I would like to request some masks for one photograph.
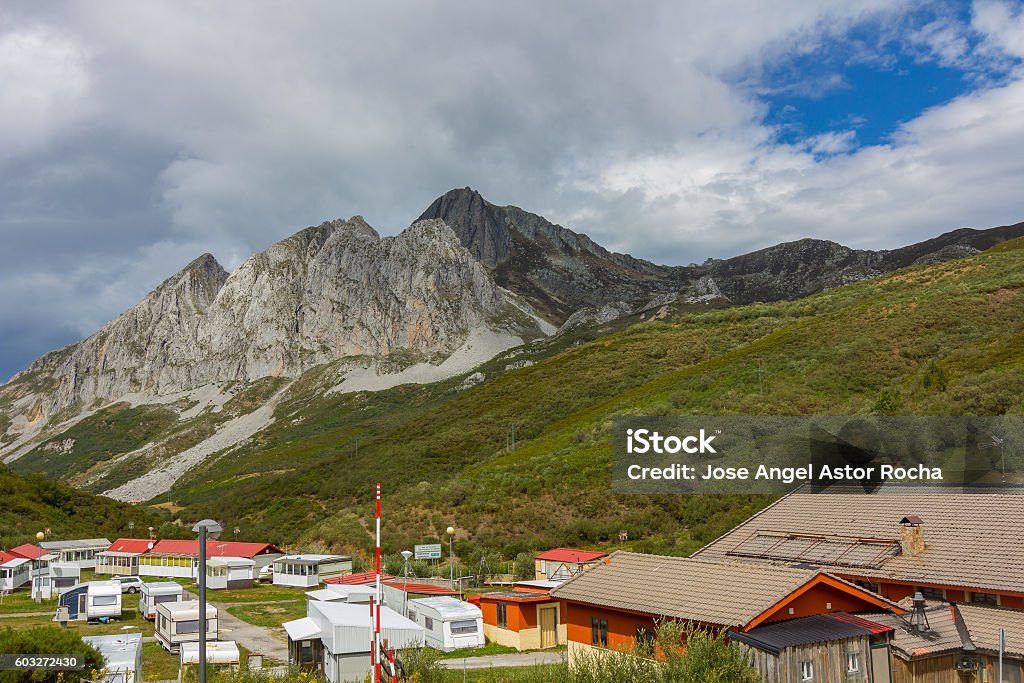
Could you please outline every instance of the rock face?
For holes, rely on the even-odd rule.
[[[513,206],[499,207],[488,202],[470,187],[451,191],[435,200],[420,217],[442,219],[453,228],[462,243],[495,277],[499,284],[519,294],[561,326],[580,310],[589,312],[573,321],[573,325],[609,305],[638,309],[649,307],[651,302],[674,300],[700,301],[726,299],[736,304],[797,298],[859,280],[876,277],[907,266],[964,257],[1024,234],[1024,223],[987,230],[959,229],[923,242],[893,250],[876,251],[852,249],[828,240],[806,239],[785,243],[728,259],[718,259],[692,266],[661,266],[623,254],[609,252],[586,236],[551,223],[542,217]]]
[[[649,299],[652,294],[678,288],[674,273],[677,269],[657,265],[628,255],[609,252],[586,236],[552,223],[542,217],[513,206],[500,207],[487,202],[474,190],[466,188],[451,191],[435,200],[419,218],[444,220],[457,234],[462,244],[492,273],[499,284],[517,293],[554,321],[563,324],[574,312],[587,307],[598,308],[616,301],[638,302]]]
[[[397,236],[382,238],[359,217],[308,228],[251,257],[229,276],[210,255],[204,255],[170,278],[140,302],[82,342],[44,356],[10,383],[9,390],[23,381],[45,379],[39,409],[46,417],[70,406],[137,393],[164,395],[222,381],[248,381],[267,376],[296,377],[314,366],[351,356],[381,357],[400,351],[407,360],[442,360],[461,345],[472,330],[489,329],[528,338],[540,335],[535,323],[521,312],[441,220],[421,220]]]

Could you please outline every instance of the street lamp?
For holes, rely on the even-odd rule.
[[[404,596],[403,601],[403,616],[407,616],[407,605],[408,599],[407,584],[409,564],[409,560],[413,555],[412,551],[404,550],[400,552],[404,562],[403,591]]]
[[[453,539],[455,532],[455,528],[452,526],[447,526],[446,532],[449,537],[449,550],[450,572],[450,582],[452,590],[454,590],[454,571],[453,548]]]
[[[199,547],[199,565],[198,569],[199,603],[199,683],[206,683],[206,598],[206,547],[208,534],[215,536],[224,530],[217,521],[206,519],[197,523],[192,530],[198,533]]]
[[[43,552],[41,546],[41,542],[45,539],[45,534],[42,530],[36,533],[37,547],[38,554],[36,560],[37,572],[37,576],[33,584],[33,600],[42,601],[42,562]]]

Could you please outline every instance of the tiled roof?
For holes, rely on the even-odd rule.
[[[846,537],[899,540],[899,521],[910,514],[921,518],[925,549],[922,555],[915,557],[901,554],[885,559],[874,567],[845,568],[823,561],[802,561],[840,574],[1024,593],[1024,547],[1019,542],[1019,520],[1024,518],[1024,489],[998,492],[983,490],[969,492],[919,487],[887,487],[873,494],[851,489],[834,489],[818,494],[802,489],[781,499],[693,555],[704,560],[731,558],[730,551],[748,548],[752,537],[767,531],[806,534],[841,534]],[[743,558],[744,562],[792,565],[792,560]]]
[[[551,591],[551,596],[565,600],[665,617],[684,619],[722,626],[744,627],[822,573],[815,571],[758,564],[616,552],[602,562]],[[847,583],[850,588],[878,600],[877,597]]]
[[[600,558],[606,556],[606,553],[598,551],[590,551],[566,548],[556,548],[536,555],[535,559],[558,562],[577,563],[586,563]]]
[[[891,614],[871,614],[863,615],[867,620],[895,628],[892,643],[895,650],[906,658],[935,656],[961,650],[964,645],[962,637],[956,623],[956,608],[951,604],[940,602],[929,602],[925,610],[929,627],[925,633],[915,632],[908,628],[909,614],[902,617]]]
[[[961,604],[957,606],[974,645],[980,650],[998,651],[1000,627],[1005,631],[1006,652],[1017,657],[1024,657],[1024,611],[969,604]]]

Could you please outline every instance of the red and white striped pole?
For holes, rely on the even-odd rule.
[[[377,482],[376,489],[376,575],[375,579],[376,589],[376,608],[374,634],[374,656],[372,661],[375,662],[375,683],[381,683],[381,674],[380,651],[382,590],[381,579],[381,547],[380,543],[381,527],[381,484]]]

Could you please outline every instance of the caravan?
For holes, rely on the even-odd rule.
[[[447,596],[414,599],[408,601],[408,618],[424,628],[427,645],[446,652],[456,649],[482,647],[485,643],[483,632],[483,622],[481,609],[475,605]]]
[[[174,582],[157,582],[155,583],[143,583],[140,589],[140,595],[138,609],[139,613],[146,619],[155,620],[157,605],[161,603],[173,603],[182,601],[184,593],[182,586]]]
[[[94,581],[77,584],[60,595],[58,605],[67,607],[69,619],[75,620],[84,619],[91,621],[104,621],[121,616],[121,591],[119,583],[108,581]]]
[[[199,600],[190,601],[162,603],[156,604],[156,619],[155,636],[157,641],[167,650],[172,653],[178,653],[182,643],[199,641]],[[206,636],[208,641],[218,640],[218,612],[215,606],[206,604]]]
[[[95,680],[99,683],[141,683],[142,639],[142,633],[129,633],[125,634],[90,636],[86,636],[82,638],[84,642],[96,648],[104,659],[104,667]]]

